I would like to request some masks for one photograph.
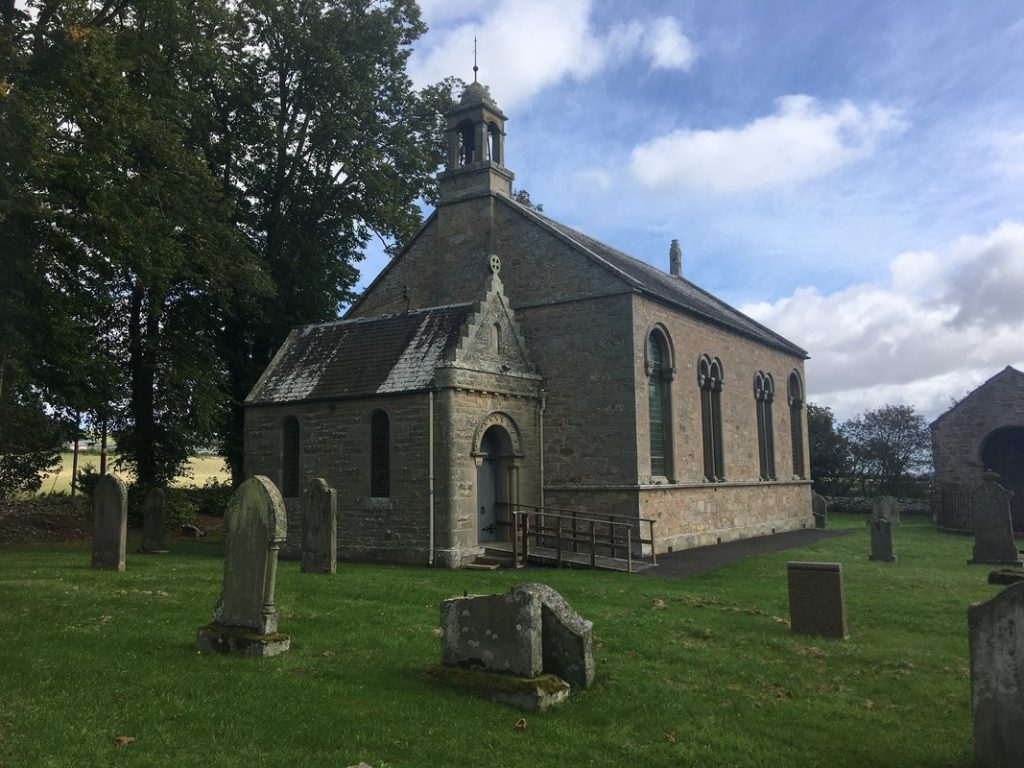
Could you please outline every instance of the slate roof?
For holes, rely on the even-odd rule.
[[[461,330],[474,305],[468,303],[418,310],[390,317],[344,320],[294,329],[245,401],[248,405],[282,403],[314,399],[332,399],[424,390],[430,387],[438,364],[452,358],[461,336]]]
[[[672,305],[682,310],[797,356],[807,358],[807,352],[773,331],[750,318],[684,278],[670,275],[655,267],[545,216],[504,196],[496,196],[503,202],[536,221],[597,263],[615,274],[636,290]]]

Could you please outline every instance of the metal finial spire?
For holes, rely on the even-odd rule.
[[[474,63],[473,67],[474,77],[474,82],[477,82],[477,74],[478,70],[477,61],[477,39],[474,35]]]

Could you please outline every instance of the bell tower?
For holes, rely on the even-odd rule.
[[[513,174],[504,165],[505,124],[506,118],[495,102],[486,86],[475,80],[464,89],[458,104],[447,115],[447,157],[446,170],[439,175],[440,204],[487,194],[501,194],[511,197]]]

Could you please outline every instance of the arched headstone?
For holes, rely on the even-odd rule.
[[[279,491],[267,477],[257,475],[241,484],[231,497],[224,517],[224,574],[220,598],[213,612],[213,623],[198,630],[196,644],[203,653],[234,653],[246,656],[272,656],[286,651],[291,643],[288,636],[277,633],[277,612],[273,606],[278,550],[287,533],[285,505]]]
[[[1014,540],[1009,503],[1011,493],[998,484],[996,473],[985,473],[983,484],[975,491],[973,499],[975,538],[972,558],[968,563],[1005,564],[1020,563],[1020,556]]]
[[[303,500],[302,519],[302,537],[301,572],[335,574],[337,557],[337,506],[336,493],[323,478],[315,478],[310,484]]]

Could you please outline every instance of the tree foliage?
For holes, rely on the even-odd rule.
[[[807,421],[812,484],[815,492],[825,495],[841,495],[849,486],[849,446],[837,427],[834,414],[830,408],[809,402],[807,406]]]
[[[884,405],[843,423],[841,433],[849,447],[852,469],[859,478],[870,478],[877,482],[879,494],[898,494],[902,484],[910,475],[931,466],[931,444],[930,433],[924,419],[911,405]]]
[[[301,0],[285,4],[262,0],[30,0],[24,13],[5,3],[0,14],[0,241],[0,361],[14,361],[54,412],[84,412],[93,420],[110,418],[124,457],[144,485],[162,485],[175,475],[198,444],[223,440],[236,478],[241,477],[241,402],[292,325],[332,319],[352,294],[360,252],[374,235],[391,244],[409,237],[420,221],[416,199],[431,193],[432,173],[442,160],[439,112],[451,103],[451,82],[415,93],[404,70],[412,43],[424,30],[413,0]]]
[[[47,413],[38,392],[33,390],[17,377],[15,371],[8,371],[5,377],[5,386],[0,395],[0,499],[20,493],[37,491],[41,485],[44,473],[53,471],[60,463],[59,449],[61,437],[60,424]]]
[[[905,490],[907,481],[913,476],[928,469],[931,461],[931,446],[930,433],[924,419],[911,405],[885,405],[838,424],[830,408],[809,403],[807,409],[812,478],[815,491],[827,495],[844,495],[856,484],[863,495],[884,494],[897,494]]]

